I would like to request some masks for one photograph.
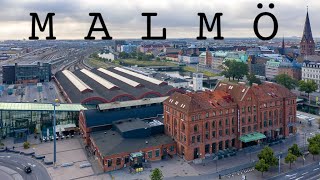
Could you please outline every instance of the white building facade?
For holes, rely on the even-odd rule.
[[[306,81],[308,80],[312,80],[316,82],[318,86],[318,92],[320,88],[320,63],[314,62],[305,62],[304,64],[303,62],[302,73],[302,80]]]

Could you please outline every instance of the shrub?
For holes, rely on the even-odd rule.
[[[24,150],[25,149],[29,149],[30,147],[30,143],[26,141],[26,142],[23,143]]]

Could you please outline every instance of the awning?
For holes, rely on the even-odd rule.
[[[261,133],[255,132],[256,133],[247,134],[240,137],[239,140],[245,143],[254,141],[266,138],[266,137],[265,135]]]

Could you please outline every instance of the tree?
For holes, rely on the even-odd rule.
[[[309,80],[305,81],[301,80],[300,82],[299,80],[299,90],[304,92],[308,94],[309,102],[310,104],[310,93],[315,92],[318,88],[317,84],[312,80]]]
[[[297,156],[296,156],[290,152],[289,152],[287,156],[285,158],[285,163],[289,164],[288,163],[290,164],[290,170],[291,168],[291,164],[295,162],[297,160]]]
[[[320,147],[316,144],[309,144],[308,151],[313,155],[313,159],[314,161],[314,156],[317,155],[319,155],[320,153]]]
[[[297,157],[303,156],[302,155],[302,153],[299,148],[297,144],[293,144],[288,150],[288,152],[290,152]]]
[[[276,83],[277,83],[284,86],[288,89],[291,90],[295,88],[297,86],[298,82],[294,79],[289,76],[290,75],[285,74],[281,74],[276,76],[275,75],[275,79]]]
[[[256,163],[255,168],[255,169],[261,172],[262,174],[263,177],[263,173],[267,171],[268,171],[270,166],[266,163],[264,159],[261,159]]]
[[[162,180],[163,179],[163,175],[160,169],[158,168],[154,168],[156,169],[152,170],[152,174],[150,175],[150,179],[153,180]]]
[[[260,84],[262,83],[260,79],[255,76],[254,74],[250,73],[251,74],[247,75],[247,79],[249,82],[249,83],[251,87],[253,83]]]
[[[271,167],[277,165],[278,161],[276,157],[275,158],[273,150],[270,147],[266,146],[258,155],[259,160],[264,159],[266,164],[267,164]]]
[[[248,74],[248,65],[242,62],[238,62],[233,60],[228,60],[223,63],[223,70],[222,75],[230,79],[232,77],[234,81],[235,77],[238,81],[241,79],[246,75]]]

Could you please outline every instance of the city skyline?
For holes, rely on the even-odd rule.
[[[27,39],[31,34],[31,19],[30,12],[37,12],[43,23],[46,14],[50,12],[57,13],[54,17],[54,34],[58,40],[67,39],[83,39],[88,33],[93,18],[89,16],[89,12],[98,12],[102,14],[110,35],[115,39],[139,39],[146,34],[146,17],[141,16],[141,12],[157,12],[158,16],[152,18],[152,34],[156,36],[161,35],[162,28],[167,28],[167,39],[174,38],[196,38],[199,34],[199,19],[198,12],[205,12],[209,20],[213,18],[214,14],[220,12],[224,13],[221,19],[222,29],[222,34],[225,38],[246,37],[256,37],[253,30],[253,22],[256,16],[262,12],[271,12],[277,17],[279,24],[278,38],[283,36],[288,37],[301,37],[307,9],[307,1],[301,0],[292,4],[289,0],[264,2],[249,0],[242,1],[243,3],[235,5],[235,0],[226,1],[224,2],[203,0],[195,1],[183,1],[179,0],[171,1],[155,1],[149,2],[141,0],[127,1],[121,1],[87,2],[82,0],[60,1],[62,0],[55,1],[51,0],[45,3],[38,0],[28,1],[24,0],[16,1],[2,0],[2,5],[0,8],[0,40],[6,40],[11,39],[16,40]],[[320,23],[316,23],[320,17],[315,11],[320,7],[320,2],[313,0],[308,2],[311,25],[314,33],[314,37],[320,37]],[[262,17],[260,25],[262,34],[269,35],[272,31],[273,24],[270,18]],[[216,35],[215,30],[211,33],[205,31],[205,35],[209,38],[213,38]],[[274,3],[276,7],[272,10],[268,8],[269,3]],[[99,40],[103,33],[92,33]],[[44,39],[48,32],[39,34],[40,39]],[[261,3],[265,6],[261,9],[257,8],[257,3]],[[112,7],[112,11],[108,11],[107,7]]]

